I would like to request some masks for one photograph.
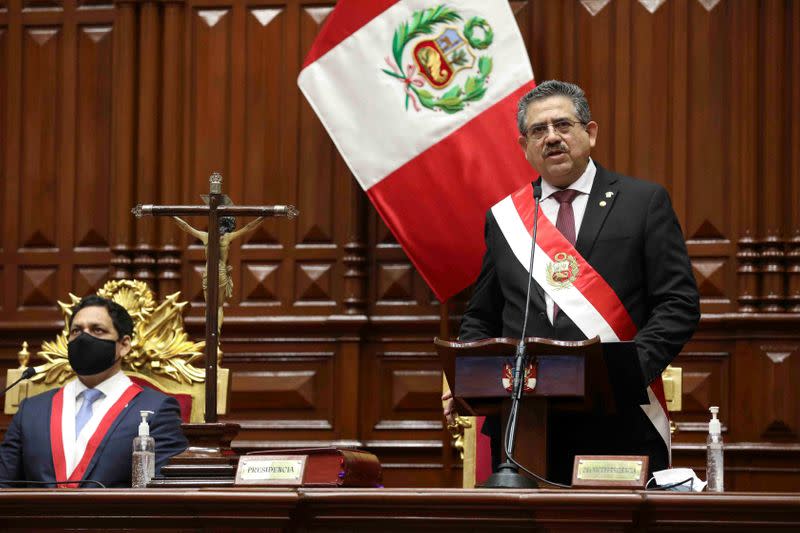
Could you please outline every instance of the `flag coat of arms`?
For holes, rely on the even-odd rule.
[[[426,282],[442,302],[467,286],[476,278],[484,251],[483,230],[485,213],[491,206],[535,177],[517,143],[516,108],[519,98],[535,86],[527,52],[507,0],[463,0],[447,2],[416,0],[340,0],[313,44],[298,79],[299,86],[362,188]]]

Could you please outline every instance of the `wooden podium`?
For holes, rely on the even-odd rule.
[[[547,426],[548,413],[555,410],[586,411],[609,413],[615,411],[617,402],[641,402],[641,393],[646,394],[638,364],[635,360],[635,347],[630,343],[615,343],[613,349],[606,349],[598,337],[584,341],[562,341],[531,337],[525,339],[526,353],[536,372],[536,383],[532,391],[524,393],[518,415],[515,455],[516,460],[527,468],[546,478],[548,449]],[[499,414],[505,426],[510,406],[510,393],[503,384],[504,366],[513,365],[518,339],[494,338],[471,342],[451,342],[435,338],[434,343],[441,359],[446,377],[461,414],[479,416]],[[609,352],[628,352],[619,358],[613,374],[609,373],[607,362]],[[617,372],[617,366],[628,371]],[[634,384],[631,388],[631,374]]]

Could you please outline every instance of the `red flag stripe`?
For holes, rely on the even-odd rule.
[[[373,19],[398,2],[398,0],[340,0],[327,18],[320,32],[316,38],[302,66],[304,68],[320,58]]]
[[[443,140],[419,155],[367,190],[368,196],[389,228],[394,228],[395,236],[416,268],[441,301],[448,298],[473,282],[478,273],[484,248],[483,231],[485,213],[493,204],[531,180],[532,171],[516,141],[518,134],[514,120],[518,99],[535,85],[530,81]]]

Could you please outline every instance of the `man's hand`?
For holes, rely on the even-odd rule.
[[[454,407],[454,402],[452,392],[449,391],[442,395],[443,409],[443,414],[446,420],[448,425],[454,425],[457,414]]]

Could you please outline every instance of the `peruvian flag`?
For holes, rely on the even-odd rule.
[[[527,52],[507,0],[463,0],[444,2],[420,0],[340,0],[317,37],[299,75],[298,84],[354,175],[421,275],[442,302],[475,281],[484,251],[483,230],[485,212],[493,205],[534,178],[533,172],[517,143],[516,108],[518,99],[536,85]]]

